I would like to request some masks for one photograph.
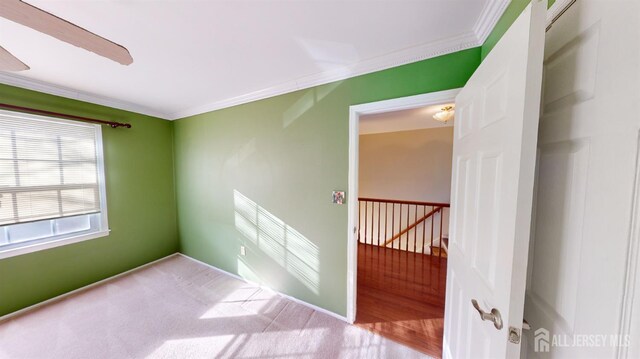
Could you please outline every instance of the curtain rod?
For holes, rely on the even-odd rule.
[[[132,128],[131,124],[96,119],[78,116],[59,113],[55,112],[24,107],[1,103],[0,104],[0,108],[10,110],[21,112],[26,112],[34,114],[50,116],[61,118],[94,123],[102,124],[107,125],[113,128],[121,127],[128,128]]]

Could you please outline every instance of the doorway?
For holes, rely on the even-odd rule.
[[[441,357],[446,277],[449,201],[451,181],[451,154],[453,142],[453,123],[444,124],[434,120],[432,115],[445,105],[453,103],[458,90],[440,92],[361,105],[351,107],[350,128],[349,226],[350,230],[348,273],[348,319],[353,323],[435,357]]]

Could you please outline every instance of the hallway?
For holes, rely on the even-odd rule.
[[[427,255],[360,243],[358,247],[358,276],[356,325],[380,334],[388,338],[411,347],[434,357],[440,358],[442,354],[442,340],[444,321],[444,311],[447,258]]]

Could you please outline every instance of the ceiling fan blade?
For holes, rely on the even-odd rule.
[[[132,63],[133,59],[126,48],[69,22],[45,11],[19,0],[0,0],[0,16],[38,31],[47,34],[60,40],[95,53],[124,65],[128,65]]]
[[[0,71],[19,71],[30,70],[29,66],[25,64],[5,49],[0,46]]]

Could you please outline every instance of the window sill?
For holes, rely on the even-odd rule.
[[[53,248],[97,238],[104,237],[109,235],[110,230],[103,230],[100,231],[82,234],[66,236],[64,238],[41,241],[37,243],[30,244],[26,243],[22,246],[12,248],[0,249],[0,260],[2,259],[40,251]]]

